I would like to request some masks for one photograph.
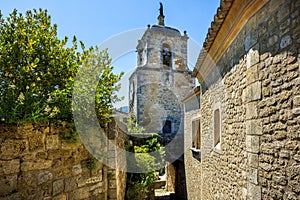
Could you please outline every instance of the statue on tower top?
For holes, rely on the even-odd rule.
[[[159,8],[160,12],[160,15],[164,16],[163,15],[163,5],[160,1],[160,10]]]
[[[158,25],[164,26],[164,18],[165,16],[163,14],[163,5],[160,1],[160,9],[159,7],[160,14],[157,19],[158,19]]]

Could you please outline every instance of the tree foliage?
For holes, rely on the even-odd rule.
[[[128,133],[133,134],[142,134],[145,130],[144,128],[139,126],[137,123],[135,118],[133,116],[131,119],[130,117],[127,121],[127,129]]]
[[[80,67],[80,71],[77,76],[75,84],[74,99],[76,116],[83,120],[87,124],[92,124],[91,120],[97,120],[97,124],[99,121],[102,128],[109,120],[110,122],[113,107],[113,103],[121,99],[117,97],[116,93],[120,88],[120,84],[117,84],[124,73],[116,74],[112,72],[113,68],[111,62],[113,61],[109,57],[108,50],[101,50],[97,47],[85,51],[84,58]],[[92,115],[95,111],[95,116]]]
[[[47,11],[41,9],[31,11],[27,11],[25,16],[15,10],[5,19],[0,15],[0,120],[5,123],[34,122],[53,120],[57,120],[72,121],[72,96],[74,80],[78,71],[82,64],[88,62],[93,56],[102,62],[101,68],[103,73],[100,74],[101,78],[97,87],[96,106],[97,112],[101,118],[110,114],[111,104],[116,97],[112,95],[118,88],[113,85],[119,80],[120,76],[112,73],[111,59],[108,56],[107,51],[100,52],[100,50],[92,48],[85,50],[82,41],[81,44],[82,49],[81,54],[78,49],[78,43],[76,37],[74,36],[71,47],[67,47],[68,38],[59,39],[57,35],[57,24],[51,24],[51,18]]]
[[[68,39],[59,40],[57,36],[57,25],[51,25],[51,19],[47,12],[42,10],[27,11],[25,17],[15,10],[5,19],[1,19],[0,34],[0,79],[1,83],[0,88],[1,97],[0,104],[1,109],[0,114],[3,121],[10,123],[20,121],[36,121],[58,117],[62,119],[70,119],[70,99],[69,97],[73,78],[76,74],[80,58],[80,54],[76,53],[77,47],[76,39],[74,36],[73,47],[69,48],[65,47]]]
[[[138,140],[138,144],[135,144],[131,147],[133,150],[135,158],[135,163],[129,163],[132,165],[136,165],[136,169],[137,168],[143,169],[148,172],[142,173],[127,173],[127,184],[126,199],[148,199],[153,191],[154,182],[156,179],[156,175],[157,163],[163,162],[163,156],[164,148],[159,144],[158,139],[159,135],[155,133],[146,134],[143,127],[139,127],[134,118],[130,118],[132,119],[128,119],[127,128],[132,135],[137,134],[143,134],[149,137],[139,138]],[[149,152],[156,152],[157,151],[159,156],[154,156]]]

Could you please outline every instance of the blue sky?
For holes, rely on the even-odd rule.
[[[58,32],[60,39],[67,35],[70,39],[75,35],[78,39],[84,42],[86,47],[98,45],[105,47],[103,43],[112,41],[117,37],[129,31],[136,30],[134,37],[131,37],[133,47],[134,48],[144,29],[146,29],[148,24],[152,25],[157,23],[157,17],[159,13],[159,3],[160,1],[164,4],[165,25],[176,28],[182,32],[185,30],[190,38],[194,45],[190,45],[189,51],[193,51],[196,55],[187,55],[194,58],[189,65],[192,67],[197,56],[199,48],[193,47],[196,45],[201,48],[208,29],[219,4],[220,0],[133,0],[87,0],[83,1],[69,0],[0,0],[0,10],[5,18],[14,8],[23,13],[27,10],[35,8],[40,8],[47,9],[51,16],[52,22],[58,24]],[[132,49],[122,56],[118,55],[113,57],[113,62],[116,72],[123,71],[127,73],[127,75],[122,82],[124,86],[129,72],[133,70],[136,64],[136,56],[134,49]],[[127,94],[127,90],[123,89],[122,94]]]

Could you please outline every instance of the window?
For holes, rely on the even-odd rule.
[[[217,144],[220,144],[220,138],[221,137],[220,133],[221,135],[220,130],[221,132],[220,127],[220,110],[218,109],[217,108],[214,112],[214,146],[218,146],[216,145],[220,146]]]
[[[163,67],[165,67],[170,68],[172,63],[171,61],[173,60],[171,59],[172,57],[171,49],[169,45],[164,43],[162,47],[162,55]]]
[[[201,138],[200,131],[201,133],[200,119],[198,119],[193,121],[192,122],[192,148],[199,149],[201,148]]]
[[[164,134],[172,133],[172,122],[169,120],[165,120],[163,126],[163,130],[162,130]]]
[[[143,54],[143,50],[141,49],[139,49],[138,52],[139,64],[137,65],[141,65],[143,61],[143,56],[142,58]]]

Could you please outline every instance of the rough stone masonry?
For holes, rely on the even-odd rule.
[[[271,0],[267,1],[243,0],[241,1],[222,1],[211,27],[203,47],[205,50],[199,56],[198,62],[194,72],[202,86],[202,94],[200,98],[201,140],[201,159],[197,165],[197,170],[189,163],[196,162],[192,156],[192,151],[186,148],[185,155],[186,175],[198,177],[192,179],[187,177],[188,199],[295,199],[299,199],[300,195],[300,85],[300,19],[299,15],[300,1],[286,0]],[[220,150],[213,144],[214,132],[214,119],[213,115],[216,108],[221,110],[221,139]],[[190,141],[186,146],[191,146]],[[191,134],[189,131],[184,134]]]
[[[62,138],[63,134],[72,130],[68,123],[63,123],[55,125],[41,124],[37,125],[27,124],[18,126],[1,124],[0,139],[1,146],[0,151],[0,200],[33,199],[50,200],[63,200],[70,199],[74,200],[87,199],[119,200],[124,199],[126,182],[126,174],[115,169],[111,169],[99,162],[92,169],[88,167],[88,161],[91,155],[79,140],[76,144],[71,144]],[[124,146],[124,139],[122,132],[116,124],[110,124],[109,139],[120,147]],[[115,163],[126,166],[126,163],[122,163],[115,157],[113,156],[108,159],[114,159]],[[108,152],[104,148],[103,152]],[[109,150],[115,152],[113,148]]]

